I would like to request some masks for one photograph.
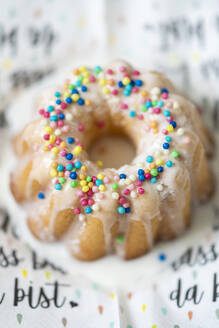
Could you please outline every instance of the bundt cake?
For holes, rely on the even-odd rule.
[[[212,142],[200,119],[196,107],[181,95],[163,74],[155,71],[137,70],[127,63],[117,60],[108,65],[105,70],[98,66],[92,69],[83,66],[73,71],[62,87],[49,89],[43,92],[37,100],[36,118],[24,127],[23,131],[14,138],[14,147],[18,162],[11,175],[11,189],[16,201],[24,206],[27,213],[27,223],[34,236],[43,241],[65,240],[73,256],[81,260],[93,260],[110,253],[116,253],[128,260],[146,253],[157,240],[173,238],[181,234],[189,224],[191,204],[208,197],[212,189],[212,182],[206,158],[212,149]],[[101,161],[95,162],[89,160],[88,151],[92,142],[106,134],[124,133],[132,140],[136,148],[136,156],[131,163],[118,168],[103,168]]]

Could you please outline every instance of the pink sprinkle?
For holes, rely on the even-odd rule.
[[[156,114],[160,114],[161,110],[159,107],[155,107],[154,110],[155,115]]]
[[[70,176],[70,172],[69,171],[65,171],[65,177],[69,177]]]
[[[59,144],[63,141],[62,140],[61,138],[57,138],[56,141],[56,145],[61,145]]]
[[[96,80],[95,76],[91,75],[90,78],[90,82],[95,82]]]
[[[128,203],[124,203],[123,206],[125,208],[131,207],[129,206],[131,205],[127,202]]]
[[[166,92],[162,93],[162,97],[161,95],[162,99],[168,99],[168,93],[164,93]]]
[[[94,193],[90,188],[88,192],[87,193],[88,198],[89,197],[93,196],[93,192]],[[98,188],[97,187],[97,189],[98,189]]]
[[[112,75],[113,74],[113,70],[111,69],[107,69],[107,74]]]
[[[60,152],[60,155],[64,157],[68,154],[67,153],[66,150],[62,149]]]
[[[77,215],[81,213],[80,209],[79,208],[75,208],[74,211],[75,214]]]
[[[95,199],[91,198],[89,199],[88,200],[88,205],[91,206],[94,204],[94,200]]]
[[[130,75],[126,73],[126,74],[123,75],[124,79],[126,77],[130,78]]]
[[[59,180],[57,178],[55,181],[55,184],[58,184],[59,182]]]
[[[109,182],[109,177],[106,176],[106,178],[105,176],[103,180],[105,184],[108,184]]]
[[[122,204],[126,202],[126,198],[124,196],[120,196],[122,197],[119,197],[118,201],[120,201],[118,202]]]
[[[116,181],[116,182],[120,180],[120,177],[117,175],[114,176],[114,181]]]
[[[44,140],[49,140],[50,136],[49,134],[45,134],[44,136]]]
[[[55,146],[51,144],[49,145],[48,146],[49,150],[50,150]]]
[[[138,188],[138,190],[137,190],[139,194],[144,194],[144,188]]]
[[[140,75],[140,72],[138,70],[134,70],[133,73],[133,75],[137,75],[136,76]]]
[[[122,66],[119,68],[120,72],[125,72],[126,71],[126,67],[124,66]]]
[[[54,122],[50,122],[50,127],[55,128],[57,125],[57,123],[53,121]]]
[[[103,121],[99,121],[97,124],[97,125],[99,128],[103,128],[105,126],[105,122]]]
[[[59,109],[57,109],[56,112],[57,115],[61,114],[63,112]]]
[[[130,194],[130,190],[128,188],[124,190],[123,193],[125,195],[129,195]]]
[[[97,179],[97,177],[96,176],[92,176],[92,182],[94,182],[95,183]]]
[[[168,131],[165,129],[163,129],[162,132],[165,136],[166,135],[168,134]]]
[[[149,125],[146,125],[145,127],[145,131],[149,132],[150,130],[150,129]]]
[[[138,117],[139,120],[143,120],[144,118],[143,114],[139,114]]]
[[[173,105],[171,101],[168,101],[166,104],[166,105],[168,108],[172,108],[172,104]]]
[[[78,198],[80,198],[84,196],[84,193],[82,191],[78,191],[77,194]]]
[[[154,114],[154,111],[152,107],[148,109],[148,113],[152,114],[153,112]]]
[[[112,92],[113,95],[118,95],[118,90],[117,89],[113,89]]]
[[[145,99],[143,98],[140,99],[140,104],[144,104],[145,103]]]
[[[137,180],[136,182],[136,186],[138,186],[138,187],[142,186],[142,181],[141,180]]]
[[[81,198],[80,204],[81,202],[81,206],[87,206],[88,204],[88,200],[84,198],[82,200]]]
[[[62,127],[62,131],[66,133],[69,132],[70,127],[68,126],[70,125],[66,125]]]
[[[40,115],[44,115],[44,111],[45,113],[44,109],[40,109],[39,112]]]
[[[128,107],[128,105],[124,103],[120,103],[122,104],[120,105],[121,109],[127,109]]]
[[[58,120],[58,127],[62,127],[64,124],[63,120]]]
[[[128,189],[132,191],[133,190],[135,189],[135,185],[133,184],[132,184],[128,186]]]
[[[84,131],[84,126],[80,124],[79,123],[78,129],[80,132]]]
[[[138,93],[139,89],[140,88],[134,87],[132,89],[133,94],[134,93]]]
[[[45,118],[49,118],[50,117],[50,113],[48,112],[44,112],[44,116]]]
[[[96,186],[94,186],[93,185],[92,190],[94,193],[97,192],[98,192],[98,187]],[[89,189],[88,193],[90,191]]]
[[[60,105],[61,108],[64,109],[68,106],[66,104],[62,102]]]
[[[148,179],[146,180],[151,179],[151,177],[152,177],[150,173],[146,173],[145,176],[145,178]]]

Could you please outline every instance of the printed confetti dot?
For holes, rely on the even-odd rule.
[[[22,269],[22,274],[24,278],[27,278],[28,273],[26,269]]]
[[[142,306],[142,311],[145,312],[146,310],[146,305],[144,303]]]
[[[99,285],[95,283],[94,284],[93,282],[92,287],[94,290],[98,290],[99,289]]]
[[[45,274],[46,278],[49,279],[50,279],[51,275],[52,274],[48,271],[46,271]]]
[[[132,293],[130,291],[127,296],[129,300],[130,299],[132,298]]]
[[[23,317],[21,313],[18,313],[16,317],[17,317],[17,320],[20,325],[22,322]]]
[[[62,323],[65,328],[67,324],[67,319],[66,318],[62,318]]]
[[[152,325],[152,327],[150,328],[157,328],[157,325]]]
[[[167,313],[167,309],[166,308],[162,308],[161,311],[163,315],[166,315]]]
[[[217,309],[216,310],[216,316],[218,320],[219,318],[219,308]]]
[[[159,255],[158,253],[158,259],[162,262],[166,260],[166,255],[164,253],[160,253]]]
[[[193,312],[192,311],[188,311],[188,316],[189,320],[192,320],[193,314]]]
[[[114,322],[110,322],[109,327],[110,328],[114,328],[115,327],[115,323]]]
[[[81,297],[81,293],[80,290],[76,289],[78,290],[75,290],[75,293],[78,299],[79,298]]]
[[[103,306],[99,305],[101,306],[98,306],[99,315],[100,313],[102,316],[103,310]]]
[[[109,297],[113,299],[115,298],[115,293],[110,293]]]

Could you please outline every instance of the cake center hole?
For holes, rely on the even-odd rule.
[[[88,151],[90,159],[94,162],[101,161],[103,164],[102,168],[115,168],[117,169],[123,165],[131,163],[136,154],[135,146],[131,140],[125,135],[119,135],[116,134],[112,135],[103,135],[99,138],[95,140],[90,146]]]

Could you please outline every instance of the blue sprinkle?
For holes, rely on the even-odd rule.
[[[156,177],[152,177],[150,180],[152,184],[153,182],[153,184],[157,182],[157,178]]]
[[[143,175],[139,175],[138,177],[140,181],[145,181],[145,176]]]
[[[124,214],[125,212],[125,208],[121,207],[118,207],[117,210],[119,214]]]
[[[43,192],[39,192],[38,195],[39,200],[40,199],[44,199],[45,198],[45,194]]]
[[[143,169],[139,169],[138,171],[138,175],[144,175],[144,170]]]
[[[61,190],[62,188],[61,184],[55,184],[55,189],[57,190]]]
[[[149,155],[150,156],[147,156],[146,160],[148,163],[152,163],[154,159],[153,158],[153,157]]]
[[[98,179],[97,179],[95,183],[98,187],[99,186],[103,184],[102,180]]]
[[[168,143],[164,143],[163,146],[164,149],[168,149],[169,148],[169,144]]]
[[[171,121],[170,123],[175,129],[177,125],[175,121]]]
[[[118,83],[118,87],[122,88],[124,86],[122,82],[123,81],[119,81]]]
[[[70,137],[69,138],[68,136],[67,141],[69,144],[73,144],[75,140],[74,138]]]
[[[164,116],[166,117],[170,116],[170,111],[166,110],[164,112]]]
[[[59,119],[62,120],[64,120],[65,116],[63,113],[60,113],[59,115]]]
[[[129,96],[130,95],[130,91],[125,89],[123,92],[124,97],[125,96]]]
[[[122,173],[121,175],[120,173],[120,179],[126,179],[126,174]]]
[[[89,205],[85,210],[86,215],[87,214],[90,214],[92,211],[92,209]]]
[[[129,114],[131,118],[132,117],[135,117],[136,116],[136,112],[134,110],[130,110]]]
[[[132,84],[127,84],[129,85],[126,85],[125,89],[129,91],[133,90],[132,89]]]
[[[50,121],[57,121],[58,119],[57,115],[54,115],[50,116]]]
[[[59,92],[55,92],[54,96],[58,98],[59,97],[61,96],[61,93]]]
[[[162,88],[161,91],[161,93],[169,93],[168,89],[164,88]]]
[[[167,142],[171,142],[172,140],[173,139],[169,136],[166,136],[165,139]]]
[[[82,86],[81,89],[82,92],[86,92],[87,91],[87,87],[86,86]]]
[[[75,164],[75,168],[79,169],[80,167],[81,169],[82,163],[80,161],[76,161]]]
[[[152,107],[152,102],[149,101],[145,103],[146,108],[148,108]]]
[[[159,255],[158,253],[158,259],[163,262],[164,261],[166,260],[166,255],[164,253],[160,253]]]
[[[160,165],[157,169],[157,170],[159,173],[163,172],[164,168],[161,166]]]
[[[71,172],[70,175],[71,180],[72,179],[76,179],[77,177],[77,173],[75,172]]]
[[[136,80],[135,83],[136,86],[142,86],[143,83],[142,80]]]
[[[84,99],[83,98],[79,98],[77,102],[79,106],[80,104],[80,106],[84,105]]]
[[[79,80],[78,79],[75,83],[76,88],[77,87],[80,87],[81,85],[81,81]]]
[[[73,89],[72,92],[72,94],[79,94],[78,90],[77,89]]]
[[[173,162],[169,160],[169,161],[166,162],[166,166],[168,167],[172,167],[173,166]]]
[[[130,208],[125,208],[125,212],[126,214],[130,213]]]
[[[67,161],[68,160],[71,160],[73,157],[74,156],[70,153],[69,152],[66,156]]]
[[[48,106],[47,109],[48,112],[52,112],[54,110],[54,106]]]
[[[73,165],[71,164],[67,164],[66,166],[66,170],[71,171],[73,169]]]
[[[164,103],[161,99],[160,102],[159,100],[156,106],[159,107],[163,107]]]
[[[72,99],[69,97],[68,97],[65,99],[67,103],[70,103],[68,104],[72,103]]]
[[[56,102],[57,105],[61,104],[61,100],[59,99],[57,99]]]
[[[64,170],[64,166],[60,164],[59,166],[58,164],[57,171],[60,172]]]

